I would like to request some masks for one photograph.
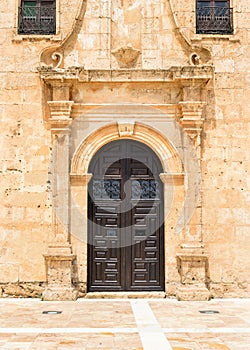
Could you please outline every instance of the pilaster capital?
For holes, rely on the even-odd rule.
[[[183,102],[179,102],[179,104],[181,108],[181,117],[180,122],[182,126],[183,126],[185,130],[194,130],[201,131],[202,126],[204,119],[202,116],[203,106],[204,108],[205,103],[200,101],[181,101]]]
[[[187,133],[190,138],[191,138],[193,144],[196,148],[201,145],[200,144],[200,133],[201,133],[204,120],[203,116],[202,118],[203,108],[206,102],[198,101],[180,101],[179,104],[181,111],[180,124]]]
[[[72,120],[70,116],[72,105],[75,103],[72,101],[48,101],[48,103],[50,110],[50,116],[49,120],[51,128],[56,130],[61,129],[59,130],[67,129],[67,128],[70,124]]]
[[[177,253],[177,258],[178,258],[182,261],[193,261],[197,260],[200,261],[204,261],[208,259],[209,255],[205,248],[204,243],[202,242],[197,241],[194,241],[190,242],[184,242],[180,245],[180,249]]]
[[[71,185],[87,185],[91,179],[93,175],[92,173],[78,174],[71,173],[70,175],[70,179]]]
[[[203,108],[205,104],[205,102],[199,101],[180,101],[179,104],[181,108],[181,114],[182,112],[181,121],[189,121],[194,123],[196,122],[200,122],[202,123],[204,119],[202,117]]]
[[[177,185],[183,185],[184,183],[184,173],[160,173],[159,175],[161,180],[164,184]]]

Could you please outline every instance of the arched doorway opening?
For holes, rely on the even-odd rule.
[[[97,151],[90,163],[88,172],[94,174],[88,186],[88,251],[87,288],[89,292],[94,291],[164,291],[164,196],[163,185],[159,176],[163,171],[162,165],[156,154],[144,143],[130,139],[120,139],[107,144]]]

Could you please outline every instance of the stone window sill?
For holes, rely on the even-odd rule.
[[[35,34],[31,35],[17,34],[17,32],[16,31],[13,35],[12,40],[13,42],[32,41],[45,41],[43,40],[50,41],[60,41],[62,40],[61,33],[56,34],[44,35],[39,35]]]
[[[227,40],[231,42],[240,42],[240,39],[238,35],[233,33],[234,34],[194,34],[191,38],[191,42],[197,42],[206,41]]]

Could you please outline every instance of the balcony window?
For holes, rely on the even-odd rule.
[[[30,35],[34,34],[43,35],[48,35],[55,34],[56,30],[56,9],[55,0],[38,0],[34,1],[27,0],[23,0],[19,9],[19,17],[18,34],[26,34]]]
[[[230,8],[230,0],[197,0],[196,17],[196,34],[233,34],[233,15],[232,8]]]

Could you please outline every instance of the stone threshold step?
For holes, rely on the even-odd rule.
[[[85,298],[90,299],[99,299],[97,298],[106,299],[111,299],[122,298],[126,299],[133,298],[133,299],[140,298],[164,298],[166,297],[165,292],[90,292],[86,294]]]

